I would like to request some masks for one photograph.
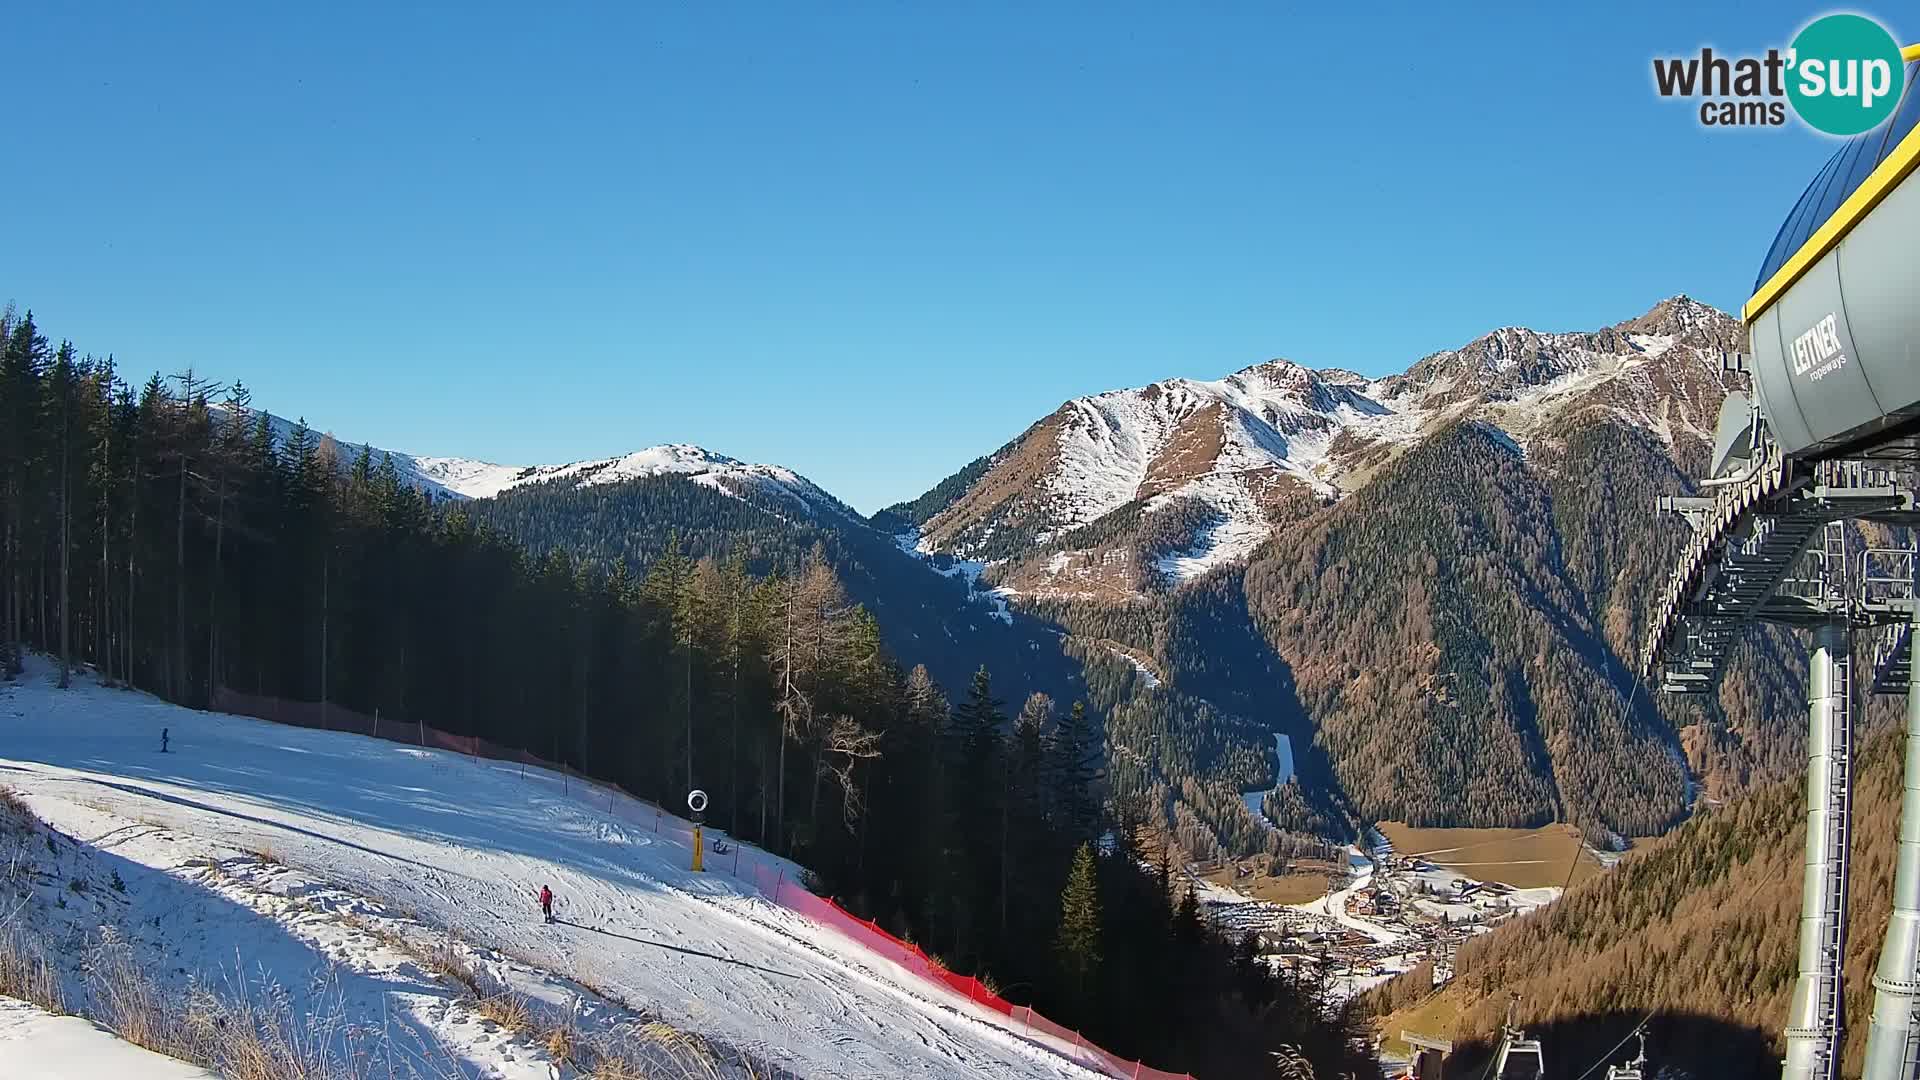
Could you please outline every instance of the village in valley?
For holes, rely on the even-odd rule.
[[[1348,846],[1343,867],[1316,861],[1251,860],[1188,865],[1186,873],[1207,918],[1238,937],[1254,932],[1259,956],[1275,970],[1327,988],[1331,999],[1343,1000],[1428,962],[1437,987],[1452,977],[1452,960],[1460,943],[1555,900],[1568,885],[1599,873],[1617,857],[1586,848],[1575,831],[1558,825],[1535,829],[1418,829],[1388,823],[1367,831],[1368,847]]]

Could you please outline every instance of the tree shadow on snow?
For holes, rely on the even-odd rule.
[[[701,957],[785,978],[798,979],[800,975],[766,967],[743,960],[654,940],[635,937],[587,925],[556,916],[553,920],[554,924],[565,925],[589,932],[687,955]]]
[[[32,841],[20,850],[31,856],[39,886],[29,891],[32,910],[13,912],[14,931],[38,942],[67,982],[68,1007],[105,1019],[91,1003],[101,1000],[82,969],[97,958],[110,926],[139,972],[154,984],[159,1000],[178,1003],[197,986],[230,1001],[241,998],[278,1015],[305,1039],[324,1041],[341,1062],[356,1061],[382,1075],[430,1080],[484,1076],[488,1070],[453,1056],[411,1011],[400,1004],[406,998],[438,997],[451,1004],[461,995],[427,975],[410,983],[338,965],[318,947],[292,934],[286,925],[193,880],[142,864],[39,823]]]

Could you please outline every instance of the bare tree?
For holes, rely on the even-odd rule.
[[[855,774],[859,761],[881,758],[880,744],[883,733],[864,728],[854,717],[834,714],[826,723],[822,742],[819,775],[831,778],[841,788],[843,819],[849,831],[854,830],[864,810],[864,796],[858,785]]]

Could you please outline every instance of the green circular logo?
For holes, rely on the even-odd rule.
[[[1832,14],[1814,20],[1792,42],[1787,94],[1797,114],[1810,126],[1829,135],[1850,136],[1869,131],[1885,121],[1899,103],[1906,73],[1898,41],[1876,21],[1854,14]]]

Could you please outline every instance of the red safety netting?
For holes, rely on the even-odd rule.
[[[705,870],[736,876],[776,905],[833,930],[929,984],[942,987],[977,1006],[1007,1018],[1008,1030],[1118,1080],[1194,1080],[1189,1074],[1161,1071],[1113,1054],[1086,1040],[1080,1033],[1052,1021],[1028,1007],[1011,1004],[975,977],[954,973],[917,946],[846,910],[833,899],[816,895],[798,881],[784,860],[728,839],[720,829],[706,828]],[[602,812],[675,840],[692,851],[693,824],[606,781],[587,778],[567,767],[473,736],[457,735],[420,724],[400,723],[334,706],[251,695],[221,687],[213,694],[212,709],[302,727],[340,731],[453,752],[474,759],[510,762],[537,770],[520,774],[525,780],[559,785],[562,794],[588,801]],[[716,840],[726,844],[725,852],[716,851]]]

